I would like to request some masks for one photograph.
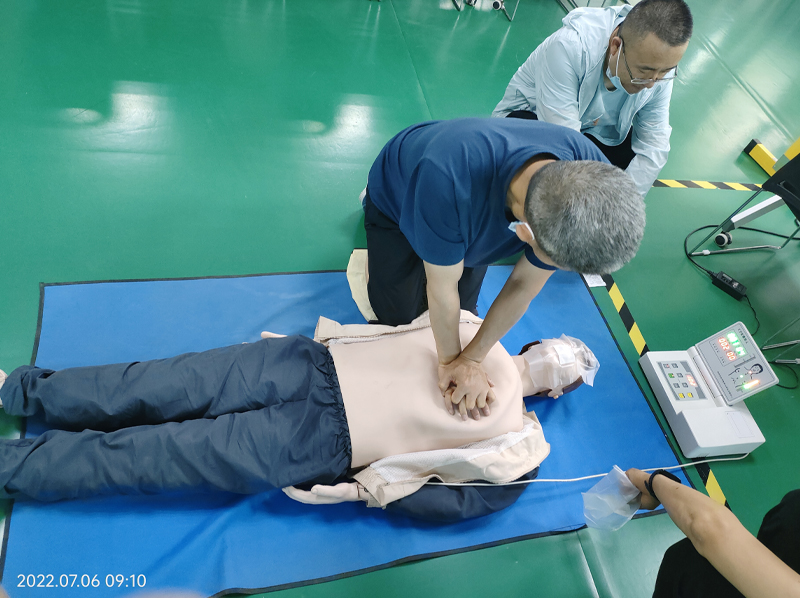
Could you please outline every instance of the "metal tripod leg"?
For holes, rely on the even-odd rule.
[[[504,0],[494,0],[493,5],[494,10],[502,10],[507,18],[509,22],[513,22],[515,16],[519,5],[519,0],[517,0],[513,14],[510,16],[506,9],[504,4]]]

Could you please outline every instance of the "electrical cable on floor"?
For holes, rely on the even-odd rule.
[[[794,390],[800,387],[800,378],[795,370],[791,366],[790,364],[776,363],[773,361],[768,362],[774,366],[786,368],[787,371],[791,373],[795,381],[793,385],[790,386],[781,384],[779,383],[775,385],[781,388],[789,390]]]
[[[750,301],[749,297],[745,296],[744,299],[746,301],[752,312],[757,324],[755,330],[750,334],[755,335],[759,330],[761,324],[754,307]]]
[[[684,240],[684,253],[688,260],[696,267],[704,272],[712,278],[713,282],[722,272],[716,273],[698,264],[692,257],[688,249],[688,241],[691,236],[700,231],[710,228],[717,228],[717,225],[707,225],[695,229],[688,234]],[[759,331],[761,324],[756,311],[749,298],[745,293],[741,298],[745,300],[752,311],[756,324],[755,330],[751,333],[754,335]],[[747,227],[739,227],[745,230],[751,230],[786,238],[790,238],[785,235],[777,233],[773,233],[759,229],[754,229]]]
[[[471,482],[456,483],[436,482],[427,482],[428,485],[451,486],[466,486],[489,487],[506,486],[536,483],[565,483],[582,481],[592,479],[605,477],[608,473],[603,473],[576,478],[566,479],[543,479],[521,480],[505,483]],[[645,472],[650,472],[662,469],[666,470],[681,469],[707,463],[733,461],[741,460],[747,457],[751,453],[747,453],[738,457],[709,459],[673,466],[659,468],[659,467],[645,469],[641,470]]]
[[[691,236],[700,231],[710,228],[717,228],[717,225],[707,225],[695,229],[688,234],[685,238],[684,243],[684,249],[685,255],[690,262],[699,269],[711,276],[713,275],[713,272],[698,264],[692,257],[689,252],[688,247],[688,240]]]
[[[737,227],[736,230],[745,230],[760,233],[777,237],[796,241],[800,241],[800,238],[796,237],[792,235],[787,235],[766,230],[743,226],[744,227]],[[796,226],[800,226],[800,221],[795,219]]]

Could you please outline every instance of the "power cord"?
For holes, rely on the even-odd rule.
[[[775,384],[780,388],[791,390],[794,390],[800,387],[800,378],[795,370],[789,364],[781,363],[777,363],[773,360],[768,362],[776,367],[786,368],[787,371],[791,373],[795,380],[793,385],[789,386],[780,384],[781,383]]]
[[[491,487],[518,485],[534,483],[565,483],[582,481],[592,479],[606,477],[607,473],[598,474],[568,479],[545,479],[519,480],[511,482],[503,483],[473,482],[450,483],[442,482],[427,482],[427,485],[450,486]],[[660,468],[656,467],[641,470],[645,472],[651,472],[660,469],[668,470],[681,469],[707,463],[734,461],[742,460],[751,454],[748,453],[738,457],[709,459],[678,465]]]
[[[688,249],[688,240],[695,234],[700,231],[710,228],[718,228],[718,225],[706,225],[693,230],[684,238],[684,253],[688,260],[696,267],[708,275],[711,279],[713,284],[737,300],[745,299],[752,312],[756,323],[756,327],[752,334],[755,335],[760,328],[760,322],[755,309],[746,293],[746,287],[722,271],[714,272],[698,264],[693,258]],[[758,229],[751,229],[747,227],[741,227],[747,230],[755,230],[778,236],[784,236],[777,233],[772,233]]]

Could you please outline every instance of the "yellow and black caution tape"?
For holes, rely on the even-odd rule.
[[[649,349],[620,291],[611,275],[603,275],[602,278],[611,299],[620,317],[639,356],[645,355]],[[718,503],[730,508],[726,498],[708,464],[702,463],[695,466],[709,496]]]
[[[648,351],[648,347],[621,294],[611,275],[603,275],[602,277],[614,305],[639,355],[641,356]]]
[[[716,182],[689,180],[679,180],[659,179],[654,182],[653,187],[684,188],[720,189],[725,190],[752,191],[756,191],[761,188],[761,184],[721,182]]]
[[[720,504],[725,506],[730,509],[730,506],[713,473],[707,463],[703,463],[695,466],[697,471],[701,478],[705,487],[708,496]]]

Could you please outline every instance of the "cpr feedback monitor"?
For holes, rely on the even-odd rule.
[[[651,351],[640,357],[639,362],[685,456],[691,458],[750,452],[765,442],[764,438],[743,400],[777,383],[778,379],[747,329],[740,321],[684,351]]]

